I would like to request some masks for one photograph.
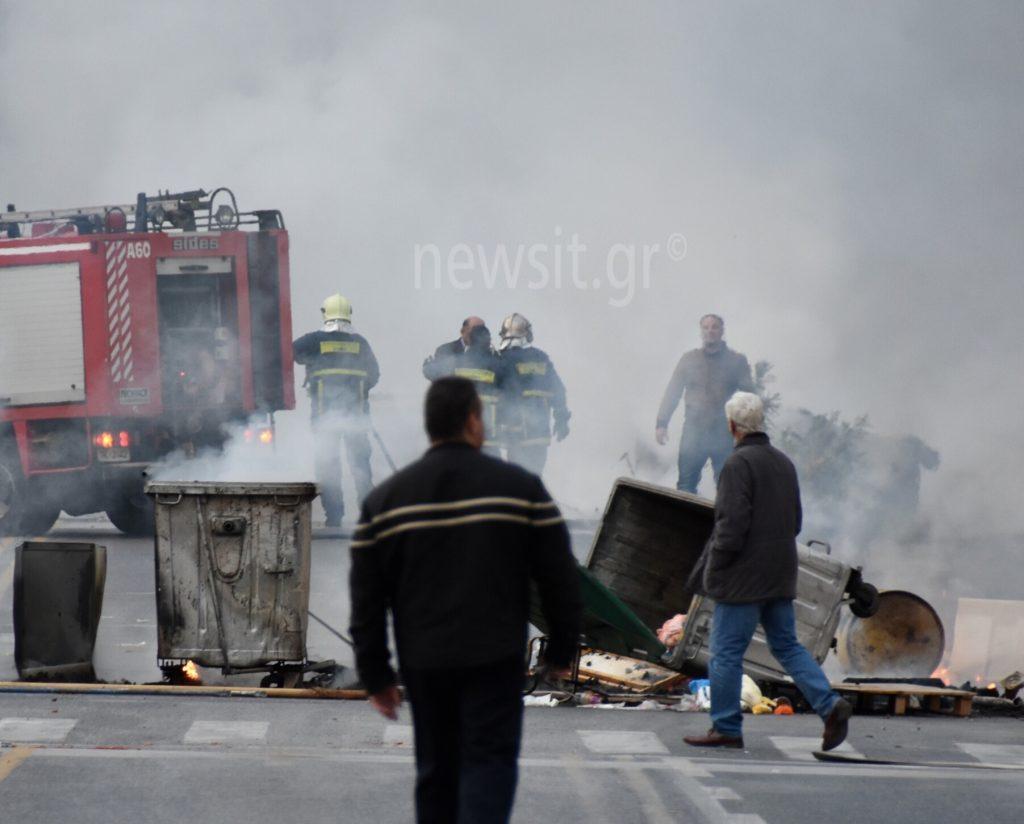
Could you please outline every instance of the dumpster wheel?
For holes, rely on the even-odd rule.
[[[870,583],[860,581],[851,593],[850,611],[857,617],[863,619],[872,618],[878,611],[881,603],[878,589]]]
[[[275,669],[261,679],[260,684],[260,688],[296,688],[302,685],[304,671],[301,669]]]

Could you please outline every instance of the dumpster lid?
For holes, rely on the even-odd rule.
[[[310,482],[295,482],[291,483],[273,482],[262,483],[258,482],[214,482],[192,481],[151,481],[145,485],[145,492],[150,495],[197,495],[258,496],[296,496],[314,498],[317,494],[316,484]]]
[[[687,586],[688,579],[703,550],[714,526],[714,506],[711,501],[683,492],[628,478],[620,478],[615,481],[585,565],[594,577],[618,597],[646,627],[657,627],[674,614],[686,612],[694,593]]]

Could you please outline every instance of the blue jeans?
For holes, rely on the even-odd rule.
[[[678,473],[677,489],[695,494],[704,468],[710,458],[716,485],[724,463],[734,449],[734,442],[723,416],[720,428],[707,431],[684,425],[678,456]]]
[[[742,660],[758,624],[762,624],[771,653],[793,679],[797,687],[819,716],[826,719],[838,699],[820,667],[796,638],[793,602],[787,598],[768,601],[744,604],[716,603],[711,630],[711,660],[709,670],[711,686],[711,717],[713,728],[723,735],[740,736],[742,732],[741,704]]]

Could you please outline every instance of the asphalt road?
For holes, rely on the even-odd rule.
[[[374,714],[364,702],[254,698],[200,698],[93,695],[36,695],[1,692],[0,701],[0,820],[44,822],[263,822],[280,821],[401,822],[410,820],[413,771],[408,711],[394,725]],[[706,714],[587,708],[528,708],[515,822],[823,822],[954,822],[1016,819],[1024,802],[1024,720],[981,718],[854,716],[849,749],[864,756],[949,763],[939,768],[821,764],[810,755],[820,737],[820,722],[812,716],[747,717],[745,751],[709,752],[686,748],[680,737],[707,728]],[[151,544],[119,537],[103,521],[60,523],[52,538],[95,541],[108,546],[107,588],[95,660],[99,678],[110,681],[158,681]],[[338,538],[313,542],[311,609],[340,630],[347,624],[346,549]],[[10,595],[14,541],[0,543],[0,679],[15,679]],[[308,636],[309,657],[351,662],[347,647],[313,621]],[[222,680],[218,673],[203,672],[207,684]]]

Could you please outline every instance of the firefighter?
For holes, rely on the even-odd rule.
[[[294,360],[306,367],[306,386],[311,400],[316,456],[316,475],[328,526],[339,526],[344,513],[344,504],[341,481],[340,441],[344,441],[348,460],[360,503],[372,488],[370,459],[368,391],[379,381],[379,367],[371,347],[367,340],[355,331],[351,323],[352,309],[350,301],[340,294],[332,294],[322,304],[323,327],[296,340],[294,344]]]
[[[569,433],[568,422],[571,414],[567,407],[565,388],[550,358],[543,350],[532,346],[533,336],[531,323],[522,315],[514,313],[502,321],[499,348],[502,360],[508,365],[508,379],[502,411],[503,437],[509,461],[516,463],[538,475],[543,471],[552,434],[551,421],[553,416],[555,438],[561,442]]]
[[[473,382],[482,403],[482,417],[485,428],[484,452],[499,458],[501,447],[499,421],[499,411],[507,382],[508,366],[493,349],[491,333],[483,323],[470,327],[466,349],[460,353],[444,354],[428,359],[423,366],[424,375],[431,381],[450,376],[464,377]]]

